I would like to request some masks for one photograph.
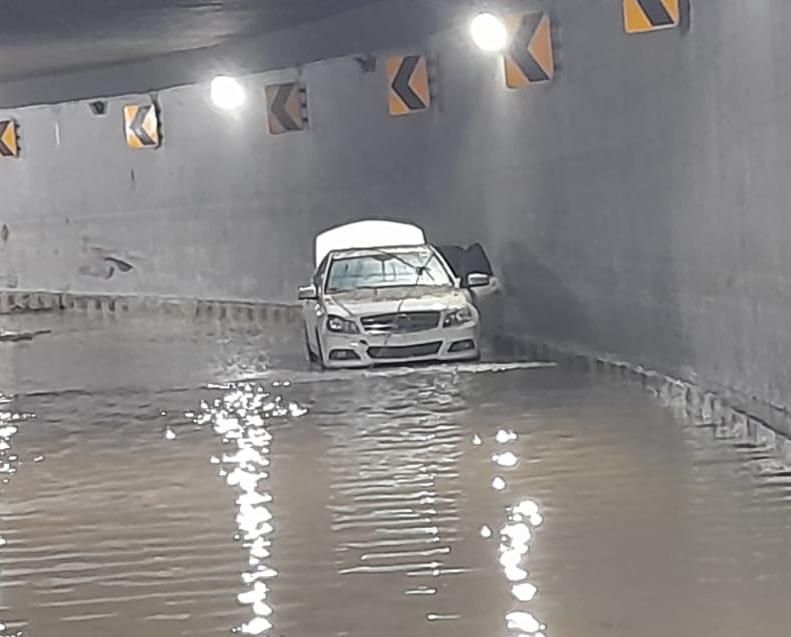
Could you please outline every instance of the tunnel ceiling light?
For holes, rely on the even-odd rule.
[[[239,81],[232,77],[226,76],[218,76],[213,79],[210,86],[212,100],[215,106],[224,110],[232,110],[240,108],[244,104],[246,95],[244,88]]]
[[[506,26],[502,19],[490,13],[483,13],[478,15],[471,21],[470,28],[470,33],[473,40],[480,49],[486,52],[498,52],[504,50],[508,43],[508,34]]]

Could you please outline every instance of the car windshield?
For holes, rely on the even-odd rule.
[[[359,289],[396,287],[405,286],[445,286],[452,285],[452,281],[447,271],[434,252],[425,250],[390,252],[383,250],[375,253],[346,257],[340,257],[333,260],[328,273],[326,291],[332,293],[353,291]]]

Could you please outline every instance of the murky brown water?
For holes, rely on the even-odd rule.
[[[323,375],[301,365],[300,339],[281,333],[175,322],[87,323],[70,319],[28,343],[0,344],[0,390],[19,395],[0,404],[0,604],[1,634],[45,637],[219,635],[231,632],[291,637],[358,636],[647,636],[788,636],[791,582],[791,475],[767,450],[739,445],[724,432],[678,419],[636,388],[556,369],[445,368]],[[259,374],[261,382],[222,388],[207,385]]]

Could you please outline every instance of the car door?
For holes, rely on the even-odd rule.
[[[468,274],[475,273],[486,274],[490,276],[490,285],[483,287],[478,287],[468,291],[481,316],[481,335],[486,339],[492,339],[502,333],[504,321],[505,304],[499,281],[495,273],[488,255],[480,243],[475,243],[467,247],[455,245],[437,246],[458,278],[464,280]]]
[[[462,281],[466,280],[467,275],[471,273],[487,274],[490,278],[490,285],[475,289],[473,296],[479,300],[486,298],[496,293],[499,289],[499,283],[488,256],[480,243],[475,243],[467,247],[455,245],[449,245],[437,246],[440,252],[451,267],[456,277]]]
[[[324,313],[323,294],[324,282],[324,276],[329,260],[329,254],[319,265],[313,275],[312,282],[318,292],[317,299],[306,301],[303,306],[303,314],[307,338],[311,349],[314,353],[318,353],[319,349],[317,338],[319,323]]]

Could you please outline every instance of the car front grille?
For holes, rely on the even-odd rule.
[[[441,342],[428,343],[410,346],[399,346],[371,347],[367,350],[370,358],[378,360],[390,360],[426,357],[436,355],[439,351],[441,347]]]
[[[441,313],[432,311],[425,312],[409,312],[395,313],[367,316],[361,319],[364,330],[368,333],[406,333],[423,331],[438,327]]]

